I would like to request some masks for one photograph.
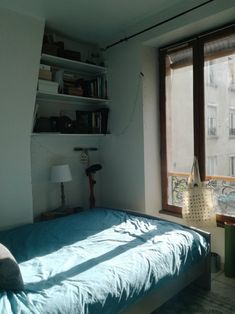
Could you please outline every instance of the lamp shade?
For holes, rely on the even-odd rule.
[[[51,181],[54,182],[67,182],[72,180],[72,177],[71,172],[69,167],[70,166],[66,164],[64,165],[58,165],[52,166],[51,171]]]

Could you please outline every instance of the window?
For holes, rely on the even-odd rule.
[[[207,135],[210,136],[216,136],[217,134],[217,110],[216,105],[208,105],[207,108],[207,113],[206,111],[207,119]]]
[[[235,136],[235,108],[233,109],[234,108],[230,108],[229,113],[229,135],[231,136]]]
[[[235,92],[235,62],[234,57],[230,57],[228,58],[229,72],[229,90],[233,92]]]
[[[231,156],[229,157],[230,163],[230,176],[234,177],[235,175],[235,156]]]
[[[210,86],[215,88],[217,87],[216,80],[215,68],[214,64],[212,60],[209,60],[208,63],[208,71],[207,71],[205,76],[206,84]]]
[[[192,164],[194,155],[198,158],[201,177],[203,181],[212,180],[219,194],[223,190],[219,188],[223,184],[234,186],[234,178],[226,162],[229,156],[235,156],[235,138],[229,138],[228,134],[235,126],[235,111],[230,109],[235,100],[235,94],[228,89],[231,84],[231,70],[235,65],[235,24],[219,30],[196,36],[190,40],[160,49],[159,57],[160,71],[160,108],[162,179],[162,212],[181,216],[182,193],[185,188]],[[230,169],[233,162],[230,158]]]

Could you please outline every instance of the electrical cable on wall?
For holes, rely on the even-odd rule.
[[[107,46],[103,49],[105,51],[121,43],[128,41],[128,40],[140,35],[153,29],[158,27],[158,26],[162,25],[171,21],[188,13],[193,11],[210,3],[216,1],[214,0],[209,0],[207,1],[202,3],[189,9],[182,12],[174,16],[160,22],[149,27],[131,35],[127,37],[121,39]]]
[[[127,123],[126,126],[124,126],[120,132],[116,133],[113,134],[116,136],[120,136],[122,135],[128,130],[132,123],[137,106],[139,95],[141,88],[140,89],[141,85],[144,75],[141,71],[139,74],[137,86],[136,92],[134,100],[132,109]]]

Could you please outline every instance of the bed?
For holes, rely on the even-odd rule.
[[[10,230],[0,232],[0,240],[11,252],[17,260],[24,282],[25,290],[17,293],[10,291],[0,291],[0,313],[68,314],[79,313],[85,314],[150,313],[180,290],[195,280],[205,288],[210,289],[210,234],[192,229],[157,218],[128,211],[105,208],[96,208],[77,214],[53,220],[27,225]]]

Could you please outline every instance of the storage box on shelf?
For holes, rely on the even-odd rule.
[[[48,132],[54,132],[70,134],[108,134],[108,114],[109,110],[106,106],[108,102],[107,92],[106,69],[104,67],[78,61],[71,60],[47,54],[42,54],[40,67],[39,78],[43,75],[49,79],[43,80],[39,79],[37,96],[36,100],[37,106],[37,112],[34,125],[33,133]],[[56,114],[50,115],[49,108],[52,102],[57,108]],[[41,104],[48,104],[48,112],[41,114],[40,110]],[[61,106],[72,104],[77,107],[67,111],[67,114]],[[49,80],[50,76],[48,72],[52,73],[52,81]]]
[[[58,91],[58,84],[59,83],[46,80],[43,80],[39,79],[38,82],[38,91],[44,93],[57,93]]]

